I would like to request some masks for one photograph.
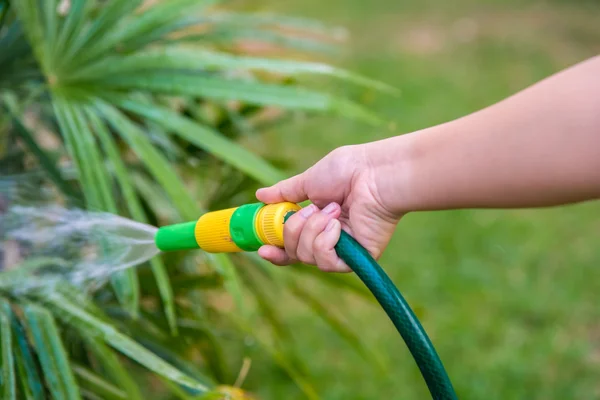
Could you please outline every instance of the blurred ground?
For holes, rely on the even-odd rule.
[[[464,211],[413,214],[404,218],[382,263],[418,313],[444,361],[461,399],[550,399],[600,398],[600,203],[534,211]],[[600,52],[600,4],[592,1],[505,1],[291,0],[283,1],[267,0],[261,2],[266,10],[316,18],[348,28],[351,34],[348,52],[334,63],[389,83],[403,90],[399,99],[347,90],[393,121],[394,133],[332,118],[312,118],[274,129],[254,147],[292,160],[298,172],[339,145],[368,141],[411,131],[456,118],[489,105],[561,69]],[[338,294],[320,287],[314,289],[333,303],[344,301],[347,318],[385,361],[387,373],[374,370],[310,312],[292,303],[282,306],[323,399],[408,399],[427,398],[426,388],[404,345],[380,309],[355,299],[342,300]],[[291,399],[302,398],[295,386],[257,362],[250,373],[248,383],[263,399]]]

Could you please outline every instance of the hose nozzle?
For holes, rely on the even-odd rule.
[[[196,221],[162,227],[158,231],[155,237],[155,242],[160,251],[173,251],[199,248],[210,253],[225,253],[247,251],[255,251],[263,245],[268,244],[283,248],[283,228],[286,217],[290,213],[297,212],[301,208],[296,204],[287,202],[266,205],[262,203],[249,204],[238,207],[206,213]]]

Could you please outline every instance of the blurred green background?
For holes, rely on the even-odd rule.
[[[462,399],[552,399],[600,397],[600,245],[600,203],[541,210],[484,211],[474,210],[413,214],[405,217],[381,262],[416,311],[437,348]],[[561,69],[600,52],[600,7],[593,1],[501,1],[288,0],[261,2],[259,9],[310,17],[347,28],[349,37],[343,52],[332,62],[399,87],[403,94],[397,99],[364,93],[362,99],[392,122],[388,131],[328,117],[297,118],[294,122],[271,130],[248,146],[292,160],[299,172],[337,146],[369,141],[438,124],[486,107]],[[346,318],[385,362],[384,372],[372,368],[316,316],[290,302],[285,308],[286,318],[311,369],[318,390],[324,399],[408,399],[427,398],[428,394],[412,358],[382,311],[377,307],[320,287],[315,288],[329,303],[344,303]],[[265,399],[302,398],[295,386],[256,361],[247,382]]]

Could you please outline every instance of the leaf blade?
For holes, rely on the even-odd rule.
[[[218,0],[173,0],[166,2],[162,2],[150,7],[134,18],[127,19],[121,23],[119,28],[113,30],[100,38],[94,46],[89,46],[91,50],[81,52],[75,56],[70,64],[71,69],[74,71],[118,46],[126,48],[130,41],[145,35],[152,35],[152,33],[169,25],[177,24],[177,19],[183,15],[192,12],[191,8],[199,8],[208,6]],[[143,41],[141,45],[147,44]]]
[[[116,103],[128,110],[150,119],[166,129],[170,129],[182,138],[199,147],[211,153],[217,157],[241,170],[260,182],[269,185],[276,183],[284,178],[283,174],[264,160],[208,127],[199,124],[188,118],[167,109],[156,106],[143,104],[132,100],[114,98]]]
[[[354,73],[322,63],[269,58],[241,56],[204,49],[185,47],[159,47],[139,52],[129,55],[108,57],[75,72],[68,78],[75,80],[88,80],[92,81],[101,77],[120,74],[139,73],[146,71],[171,69],[181,71],[229,71],[233,70],[256,71],[264,71],[289,76],[305,74],[323,75],[351,82],[366,87],[394,94],[397,90],[388,85]]]
[[[112,105],[102,101],[96,101],[96,107],[105,117],[113,127],[123,138],[130,146],[151,173],[163,187],[173,203],[179,211],[186,219],[191,220],[195,219],[200,213],[198,207],[189,194],[183,182],[163,156],[152,145],[142,131],[141,128],[136,125]]]
[[[64,179],[55,162],[48,153],[39,147],[31,132],[27,129],[23,123],[15,114],[11,112],[13,125],[16,127],[16,132],[35,157],[59,190],[66,196],[70,198],[77,198],[78,196],[69,183]]]
[[[12,313],[9,303],[6,299],[0,298],[0,331],[1,367],[0,381],[2,389],[2,399],[11,400],[15,400],[17,395],[16,390],[15,363],[13,352],[13,338],[11,330],[10,317]]]
[[[77,129],[73,115],[70,110],[70,105],[61,95],[55,95],[53,99],[52,104],[65,144],[66,149],[73,161],[78,172],[79,179],[81,183],[86,202],[93,207],[99,208],[99,197],[96,186],[93,182],[92,176],[87,164],[83,161],[80,147],[80,143],[77,137]]]
[[[42,400],[45,398],[43,385],[35,362],[34,357],[27,339],[25,330],[13,312],[11,319],[11,326],[16,340],[13,347],[14,349],[16,363],[19,377],[25,398],[28,400]]]
[[[53,97],[53,106],[69,151],[76,164],[88,206],[94,209],[101,209],[115,214],[119,213],[111,192],[111,183],[94,138],[90,133],[83,109],[60,93],[55,93]],[[134,270],[130,269],[111,275],[111,281],[120,302],[134,315],[138,314],[139,304],[139,284]]]
[[[99,80],[94,84],[109,88],[127,90],[145,90],[159,94],[199,96],[220,101],[228,101],[237,100],[256,105],[269,105],[295,110],[329,112],[379,126],[382,122],[380,118],[374,115],[356,103],[324,93],[303,88],[238,80],[231,80],[214,76],[209,77],[189,74],[175,74],[171,72],[156,72],[152,71],[141,74],[127,74],[111,76]]]
[[[51,392],[54,397],[68,400],[77,400],[81,399],[77,385],[74,377],[64,348],[61,341],[54,319],[48,310],[37,305],[31,304],[27,304],[24,309],[24,313],[27,324],[33,336],[45,377]]]
[[[93,20],[89,29],[83,34],[79,35],[72,45],[66,50],[65,59],[69,60],[76,54],[85,53],[80,50],[93,44],[93,42],[107,34],[121,19],[129,15],[138,7],[142,4],[142,0],[130,0],[126,1],[118,0],[110,0],[102,9],[98,17]]]
[[[195,220],[202,214],[202,210],[193,199],[179,176],[162,154],[150,143],[139,127],[129,120],[115,107],[99,99],[96,103],[96,108],[101,112],[129,144],[164,189],[170,199],[182,216],[188,220]],[[221,254],[210,254],[209,258],[215,267],[225,278],[225,285],[233,297],[239,310],[244,313],[245,308],[242,297],[241,289],[235,268],[228,256]]]
[[[164,377],[183,385],[203,392],[209,390],[206,386],[196,381],[178,370],[119,331],[114,327],[89,313],[85,310],[78,307],[67,299],[59,294],[55,294],[46,301],[55,309],[59,311],[58,316],[63,319],[66,323],[76,327],[85,333],[96,335],[117,350],[154,372]]]
[[[49,67],[49,59],[43,27],[43,25],[39,10],[40,8],[37,3],[37,0],[20,0],[22,1],[11,2],[11,5],[14,9],[18,19],[22,23],[26,35],[36,57],[42,66],[43,71],[47,71]]]
[[[88,350],[93,353],[113,380],[119,383],[121,388],[127,393],[127,398],[131,400],[141,400],[142,397],[137,384],[123,365],[111,348],[110,348],[104,343],[96,338],[90,337],[86,339]]]
[[[116,387],[111,383],[107,381],[96,373],[85,367],[80,365],[74,364],[73,367],[73,371],[81,388],[82,391],[88,392],[98,396],[103,399],[108,400],[127,400],[128,398],[125,392]]]

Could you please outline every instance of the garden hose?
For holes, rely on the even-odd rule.
[[[287,202],[267,205],[261,203],[249,204],[234,208],[206,213],[194,222],[166,226],[159,229],[155,238],[156,246],[163,251],[169,251],[189,249],[201,249],[211,253],[250,251],[255,251],[263,245],[268,244],[283,248],[283,226],[288,217],[301,208],[297,204]],[[433,399],[438,400],[456,400],[457,396],[441,361],[425,331],[402,295],[380,266],[360,244],[343,230],[335,248],[338,255],[357,275],[373,294],[387,314],[404,340],[421,372]]]

